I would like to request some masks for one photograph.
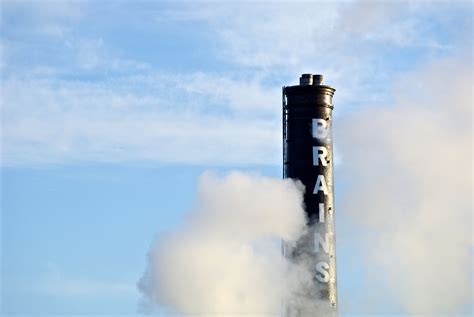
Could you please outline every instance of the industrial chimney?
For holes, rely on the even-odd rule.
[[[285,299],[284,308],[284,317],[315,316],[316,312],[323,316],[337,316],[336,268],[333,181],[333,164],[332,117],[334,88],[322,84],[323,79],[322,75],[302,74],[299,85],[283,87],[282,91],[283,103],[283,178],[299,179],[305,187],[304,202],[310,230],[291,248],[284,243],[283,252],[288,262],[308,264],[313,275],[313,280],[302,294],[297,294],[291,298]],[[301,297],[315,305],[299,305]]]

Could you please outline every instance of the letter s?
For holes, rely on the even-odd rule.
[[[323,283],[328,283],[329,281],[329,274],[328,269],[329,271],[329,267],[328,263],[324,262],[320,262],[316,264],[316,269],[319,274],[316,274],[316,279],[319,281]]]

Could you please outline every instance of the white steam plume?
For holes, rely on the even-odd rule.
[[[401,308],[405,315],[458,315],[469,312],[472,294],[472,58],[463,55],[431,64],[420,72],[409,74],[395,86],[394,93],[397,97],[393,104],[362,109],[338,119],[335,130],[338,151],[343,157],[336,171],[336,189],[343,184],[335,210],[346,223],[352,217],[353,234],[348,241],[338,228],[338,246],[353,245],[365,264],[368,285],[348,300],[341,297],[340,306],[342,313],[391,314],[393,307],[376,307],[373,303],[388,302]],[[281,298],[304,291],[311,282],[311,274],[306,266],[292,267],[284,273],[278,243],[279,239],[294,241],[305,232],[305,218],[302,206],[302,189],[289,180],[279,180],[234,173],[222,179],[207,173],[201,179],[198,203],[182,227],[164,234],[157,240],[150,253],[148,268],[139,285],[148,300],[165,306],[179,313],[223,316],[233,314],[278,314],[281,310]],[[300,297],[302,307],[318,309]],[[339,270],[344,270],[345,263],[339,262]]]
[[[306,220],[303,208],[302,185],[293,181],[254,176],[235,172],[223,178],[207,173],[201,176],[197,204],[181,227],[161,235],[150,251],[147,271],[140,281],[139,286],[149,303],[157,303],[179,313],[223,316],[234,314],[279,314],[281,307],[281,300],[284,292],[300,287],[299,281],[305,282],[303,276],[309,276],[304,267],[295,268],[299,273],[290,285],[285,285],[280,244],[281,238],[291,242],[297,240],[305,229]]]
[[[370,287],[363,290],[358,302],[376,302],[382,288],[387,288],[392,292],[381,296],[396,301],[406,314],[435,316],[467,313],[472,301],[472,103],[472,58],[468,55],[439,61],[428,66],[416,73],[408,74],[395,87],[396,102],[392,106],[366,108],[343,118],[338,124],[336,131],[338,149],[342,155],[342,162],[335,179],[348,185],[337,208],[338,212],[352,215],[360,229],[359,243],[361,258],[367,258],[366,266]],[[357,310],[367,312],[371,308],[358,306]]]

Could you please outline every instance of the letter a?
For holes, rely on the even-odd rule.
[[[318,175],[315,186],[313,192],[313,194],[317,194],[321,189],[323,191],[324,195],[328,195],[328,191],[324,175]]]

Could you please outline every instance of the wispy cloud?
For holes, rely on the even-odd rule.
[[[61,268],[50,263],[40,276],[29,279],[25,277],[9,282],[9,290],[24,293],[33,293],[37,295],[60,298],[88,299],[97,298],[132,298],[138,295],[134,281],[98,279],[95,277],[67,273]]]
[[[104,281],[78,277],[67,276],[55,273],[55,274],[47,277],[36,285],[32,287],[31,291],[44,295],[59,297],[71,297],[75,298],[86,297],[104,296],[108,297],[117,296],[136,296],[137,292],[134,283]]]
[[[117,80],[112,83],[90,83],[53,80],[9,80],[4,84],[3,107],[3,154],[4,164],[59,163],[66,161],[90,161],[113,162],[128,160],[144,160],[193,163],[200,162],[220,163],[224,162],[249,163],[279,162],[279,123],[268,107],[279,102],[278,95],[274,99],[257,85],[253,89],[251,83],[234,83],[228,79],[207,78],[199,73],[182,78],[156,77]],[[240,103],[239,86],[243,92],[247,88],[246,102]],[[219,87],[224,82],[235,86],[225,91]],[[149,92],[135,91],[146,85]],[[135,80],[134,88],[126,86]],[[170,91],[168,86],[174,86]]]
[[[314,70],[325,74],[338,89],[336,97],[337,115],[365,103],[388,99],[391,78],[428,56],[448,53],[460,41],[445,13],[447,9],[460,16],[459,23],[469,23],[458,7],[449,8],[428,3],[382,5],[371,2],[317,3],[226,4],[216,6],[208,3],[156,4],[145,2],[129,8],[125,2],[99,3],[94,11],[90,2],[47,3],[36,11],[38,4],[5,2],[2,41],[2,164],[65,163],[83,161],[119,162],[147,160],[165,162],[208,163],[278,163],[280,155],[280,85],[294,83],[299,73]],[[192,71],[170,71],[166,58],[160,57],[161,33],[147,40],[156,52],[153,60],[140,58],[144,52],[121,43],[173,23],[188,23],[210,34],[203,43],[192,45],[209,49],[208,60],[214,65],[212,70],[197,67]],[[121,18],[123,26],[117,27],[114,21],[114,13]],[[117,14],[128,8],[133,14],[127,17]],[[111,15],[99,16],[93,12],[110,10]],[[62,32],[48,32],[55,27]],[[362,89],[371,94],[359,94]],[[116,34],[123,34],[118,42]]]

